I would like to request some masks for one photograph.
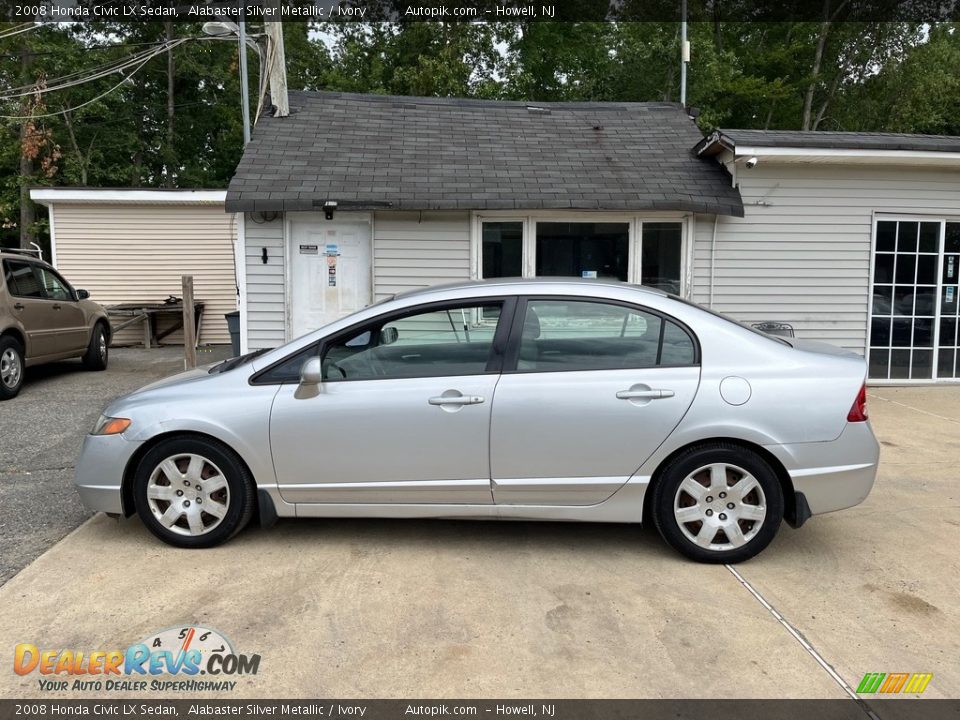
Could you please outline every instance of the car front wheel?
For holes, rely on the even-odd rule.
[[[8,336],[0,337],[0,400],[6,400],[15,397],[19,392],[22,386],[24,377],[24,355],[23,348],[17,340]]]
[[[254,481],[246,467],[230,449],[218,442],[198,437],[174,437],[161,442],[147,452],[138,466],[134,480],[134,496],[137,512],[148,529],[162,540],[174,546],[186,548],[206,548],[221,544],[235,535],[249,522],[254,508]]]
[[[653,490],[653,520],[662,537],[674,548],[691,559],[707,563],[737,563],[755,556],[771,542],[778,531],[784,512],[783,494],[778,478],[767,462],[754,452],[734,444],[715,443],[692,448],[675,457],[663,470]]]
[[[83,365],[90,370],[106,370],[108,363],[108,343],[106,331],[102,323],[97,323],[94,328],[88,348],[82,359]]]

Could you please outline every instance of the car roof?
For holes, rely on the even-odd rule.
[[[523,278],[511,277],[457,282],[430,286],[397,294],[393,299],[406,299],[438,293],[467,289],[489,289],[501,287],[510,292],[521,294],[534,293],[540,289],[548,288],[552,291],[565,287],[574,295],[591,288],[606,287],[628,289],[666,298],[667,293],[659,289],[608,279],[591,279],[564,277],[549,277]]]

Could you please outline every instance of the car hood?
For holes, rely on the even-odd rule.
[[[193,383],[212,378],[209,372],[210,368],[216,363],[211,363],[199,367],[176,374],[148,384],[128,394],[121,399],[135,398],[143,394],[162,388]]]

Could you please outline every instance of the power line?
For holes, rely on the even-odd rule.
[[[81,109],[103,98],[116,90],[132,77],[150,61],[154,57],[160,54],[163,50],[158,51],[147,57],[119,82],[108,90],[91,99],[71,108],[67,108],[54,112],[37,115],[18,116],[0,115],[0,119],[15,120],[28,120],[51,117],[62,115]],[[168,45],[170,49],[188,41],[187,37],[174,41]]]
[[[17,28],[11,29],[0,34],[0,40],[29,31],[36,28],[41,27],[41,23],[25,22]]]

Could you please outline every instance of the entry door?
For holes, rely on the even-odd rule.
[[[352,217],[344,213],[336,213],[334,220],[326,220],[323,214],[311,214],[291,219],[290,275],[290,337],[298,337],[367,306],[372,302],[371,287],[371,228],[369,216]]]
[[[604,501],[629,479],[676,427],[693,401],[699,382],[700,370],[692,337],[676,323],[653,313],[621,305],[573,300],[528,300],[515,370],[504,374],[496,389],[491,427],[491,468],[494,499],[497,504],[524,505],[591,505]]]

